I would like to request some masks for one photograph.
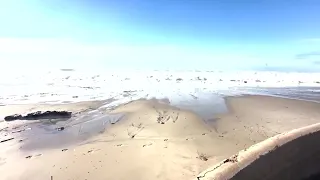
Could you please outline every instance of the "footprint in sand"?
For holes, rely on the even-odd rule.
[[[43,155],[40,153],[33,156],[31,155],[24,157],[27,159],[31,159],[33,157],[38,157]]]
[[[153,144],[151,143],[143,145],[143,147],[150,146]]]
[[[132,139],[141,131],[145,128],[144,127],[142,123],[136,124],[133,123],[128,127],[127,132],[128,136]]]
[[[90,154],[100,150],[101,149],[90,149],[92,150],[88,150],[87,153]]]
[[[187,142],[189,140],[194,140],[196,138],[186,138]]]
[[[174,124],[178,119],[179,117],[179,111],[174,119],[172,116],[171,118],[173,121]],[[174,115],[174,112],[173,113]]]

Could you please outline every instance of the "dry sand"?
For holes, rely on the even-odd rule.
[[[0,143],[0,179],[14,180],[19,179],[41,180],[48,179],[52,176],[54,180],[67,179],[90,179],[94,180],[105,179],[129,180],[134,179],[144,180],[157,179],[193,179],[202,171],[239,151],[267,138],[282,132],[318,122],[320,118],[320,104],[302,101],[260,96],[246,96],[244,97],[233,97],[227,98],[227,104],[230,109],[230,113],[219,115],[212,121],[207,124],[197,115],[189,111],[182,110],[154,100],[138,100],[117,108],[110,113],[127,113],[126,117],[119,122],[107,128],[104,133],[94,137],[84,143],[71,145],[64,148],[36,149],[29,151],[24,151],[20,149],[24,144],[14,140]],[[31,155],[31,158],[25,158]]]
[[[226,114],[218,115],[212,124],[219,134],[223,134],[224,138],[229,141],[236,141],[236,144],[241,145],[243,150],[251,145],[278,134],[284,132],[301,127],[302,127],[320,122],[320,103],[273,97],[261,96],[243,96],[241,97],[229,97],[225,99],[230,112]]]
[[[198,175],[196,179],[199,180],[247,180],[245,179],[255,180],[316,180],[320,179],[320,143],[318,143],[320,136],[320,123],[315,124],[292,130],[288,132],[285,132],[267,139],[239,152],[217,164],[212,166]]]

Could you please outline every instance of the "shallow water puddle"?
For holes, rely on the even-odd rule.
[[[25,150],[32,150],[46,148],[62,148],[69,145],[73,145],[84,141],[98,134],[103,132],[109,125],[121,120],[124,114],[103,114],[99,112],[93,112],[77,117],[73,117],[69,120],[65,121],[60,121],[54,124],[42,121],[37,123],[28,124],[28,127],[30,130],[19,133],[16,138],[24,139],[23,144],[20,149]]]
[[[187,110],[190,110],[197,114],[206,121],[209,121],[214,118],[215,115],[227,112],[228,110],[223,96],[220,95],[215,93],[200,93],[192,95],[195,98],[187,99],[175,99],[171,101],[171,105],[172,105],[179,108]]]

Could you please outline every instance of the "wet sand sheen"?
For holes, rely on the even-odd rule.
[[[112,125],[102,133],[92,137],[84,143],[66,147],[25,151],[20,151],[21,143],[11,141],[0,144],[1,150],[1,164],[0,172],[4,179],[47,179],[52,176],[56,179],[173,179],[193,179],[202,171],[244,148],[284,131],[314,123],[320,118],[319,104],[315,103],[261,96],[248,96],[244,97],[234,97],[226,98],[227,104],[231,111],[212,118],[217,120],[209,123],[204,122],[200,116],[188,111],[173,107],[155,100],[138,100],[117,108],[110,113],[126,113],[125,118],[117,123]],[[11,170],[14,166],[17,171],[13,174]]]
[[[19,120],[0,123],[1,129],[6,127],[6,131],[0,132],[3,136],[8,134],[12,137],[15,138],[21,142],[23,141],[23,146],[20,147],[21,150],[33,150],[47,148],[60,148],[81,142],[88,139],[93,136],[103,132],[105,128],[113,119],[117,120],[121,118],[121,115],[114,115],[110,116],[100,113],[93,109],[96,109],[103,105],[106,101],[93,101],[87,102],[65,104],[50,105],[46,104],[22,105],[9,105],[1,108],[1,116],[3,116],[17,113],[22,114],[39,111],[56,110],[60,111],[60,110],[72,112],[72,117],[67,119],[51,119],[29,120]],[[98,115],[100,118],[94,117]]]

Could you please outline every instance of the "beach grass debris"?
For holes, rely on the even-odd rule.
[[[234,163],[238,162],[238,158],[237,160],[238,156],[238,154],[234,155],[227,159],[222,162],[225,163],[229,162]]]

